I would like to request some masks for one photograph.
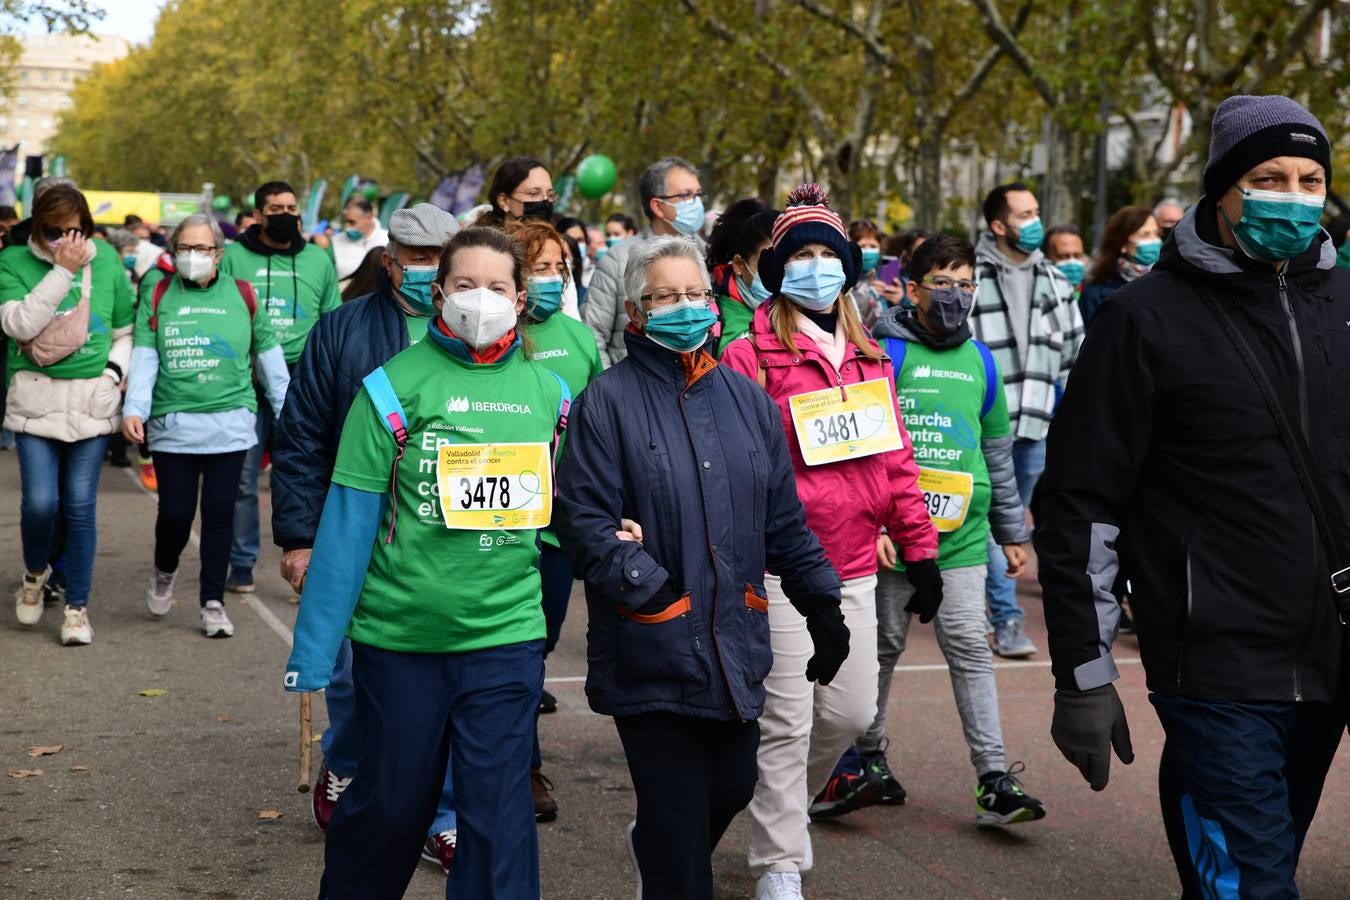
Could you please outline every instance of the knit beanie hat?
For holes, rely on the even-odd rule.
[[[845,276],[844,292],[850,290],[856,282],[861,265],[860,249],[849,241],[843,221],[828,205],[828,197],[818,183],[807,183],[794,188],[788,196],[785,211],[775,220],[771,233],[771,252],[761,253],[758,272],[765,287],[776,294],[781,288],[785,265],[796,251],[807,244],[818,243],[832,248],[841,260]]]
[[[1331,155],[1327,133],[1317,118],[1296,101],[1284,96],[1252,96],[1240,95],[1228,98],[1220,104],[1213,117],[1210,151],[1203,179],[1204,192],[1208,198],[1215,201],[1252,168],[1270,159],[1285,156],[1308,158],[1323,165],[1328,185],[1331,180]]]

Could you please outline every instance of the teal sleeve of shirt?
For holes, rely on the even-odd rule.
[[[386,503],[386,495],[333,484],[328,493],[318,529],[294,632],[292,652],[287,663],[284,685],[287,691],[310,692],[327,688],[339,649],[359,599]]]

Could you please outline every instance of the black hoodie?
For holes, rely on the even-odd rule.
[[[1208,290],[1228,312],[1261,359],[1292,423],[1302,427],[1341,520],[1350,512],[1350,271],[1333,268],[1335,250],[1325,232],[1279,276],[1273,268],[1220,245],[1215,206],[1203,200],[1174,229],[1154,270],[1112,295],[1097,313],[1048,436],[1046,469],[1033,504],[1037,526],[1035,537],[1056,686],[1088,690],[1116,677],[1109,651],[1119,616],[1112,588],[1128,577],[1149,690],[1201,699],[1243,701],[1331,701],[1338,695],[1345,643],[1311,510],[1256,383],[1201,297]]]

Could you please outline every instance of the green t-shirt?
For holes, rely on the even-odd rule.
[[[256,413],[257,402],[252,380],[252,357],[278,345],[267,317],[259,311],[250,318],[249,309],[233,278],[219,277],[206,288],[187,284],[175,276],[162,296],[158,310],[156,328],[151,331],[152,298],[140,303],[136,319],[135,346],[155,348],[160,361],[153,395],[151,413],[152,418],[176,412],[212,413],[244,408]]]
[[[586,325],[560,312],[556,312],[543,322],[529,322],[524,329],[534,346],[531,360],[554,372],[566,382],[573,399],[603,370],[594,336]],[[560,546],[553,528],[541,531],[541,540],[555,548]],[[565,446],[565,433],[560,443]]]
[[[146,272],[138,286],[136,296],[138,305],[143,304],[147,305],[152,302],[154,287],[166,277],[167,273],[156,265]]]
[[[742,302],[728,296],[721,296],[718,300],[718,305],[722,327],[721,335],[718,342],[717,353],[719,357],[730,342],[748,333],[753,319],[754,310]]]
[[[427,332],[429,320],[428,316],[419,316],[402,310],[409,337],[410,346],[418,343],[427,336]]]
[[[385,649],[406,652],[457,653],[544,638],[535,530],[454,530],[445,528],[436,491],[438,445],[552,441],[562,392],[555,376],[515,352],[499,363],[474,365],[453,356],[430,338],[399,353],[383,366],[406,413],[409,439],[397,472],[397,527],[392,543],[385,543],[391,513],[386,508],[355,612],[347,632],[351,639]],[[347,416],[337,453],[332,482],[363,491],[386,494],[397,444],[363,387]]]
[[[133,318],[133,293],[120,256],[112,246],[95,238],[96,255],[91,262],[90,318],[88,337],[85,344],[68,357],[50,366],[39,367],[19,351],[17,341],[8,341],[7,373],[10,378],[18,371],[38,371],[52,378],[65,379],[83,379],[98,377],[106,366],[111,348],[113,331],[131,325]],[[52,270],[52,265],[33,255],[26,245],[16,245],[0,251],[0,305],[21,300]],[[58,312],[72,309],[81,298],[83,273],[76,272],[70,291],[57,307]]]
[[[287,364],[293,364],[299,359],[310,331],[320,315],[339,308],[342,302],[334,267],[326,253],[315,245],[307,245],[296,255],[282,253],[260,254],[237,242],[226,247],[220,269],[223,275],[252,283],[260,307],[266,310],[273,331],[282,345]]]
[[[973,490],[964,521],[956,530],[939,534],[939,568],[946,569],[987,564],[991,489],[989,476],[981,445],[982,439],[1005,437],[1011,433],[1001,378],[995,375],[994,404],[982,420],[979,415],[985,399],[987,380],[985,365],[980,352],[970,340],[958,346],[940,350],[909,341],[897,388],[904,423],[910,436],[916,463],[923,469],[967,473],[973,477]]]

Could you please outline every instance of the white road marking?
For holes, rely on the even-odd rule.
[[[241,602],[255,611],[271,629],[290,647],[293,641],[291,628],[286,625],[254,595],[241,595]],[[1016,669],[1051,668],[1050,660],[994,662],[994,669]],[[946,663],[896,665],[895,672],[944,672],[950,669]],[[545,678],[545,684],[585,683],[586,676],[555,676]],[[141,483],[138,475],[131,469],[125,469],[126,474],[140,490],[150,496],[155,496],[154,492],[148,491]],[[1116,665],[1136,665],[1142,663],[1139,657],[1116,657]],[[194,546],[200,546],[200,539],[194,528],[189,536]]]

